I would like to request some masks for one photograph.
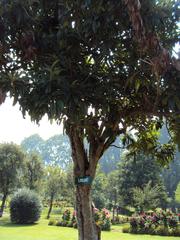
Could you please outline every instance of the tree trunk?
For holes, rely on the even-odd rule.
[[[52,195],[51,194],[50,202],[49,211],[48,209],[47,219],[51,218],[50,217],[51,211],[52,211],[53,203],[54,196]]]
[[[74,164],[74,177],[86,177],[88,176],[94,178],[99,157],[104,146],[99,147],[99,145],[95,142],[91,142],[89,148],[89,155],[85,149],[83,139],[84,141],[83,129],[76,126],[71,125],[66,129],[70,140],[72,152],[72,157]],[[76,186],[76,208],[77,212],[78,232],[79,240],[100,240],[100,229],[96,225],[94,220],[93,213],[91,195],[91,183],[87,184],[81,184]]]
[[[2,203],[0,209],[0,217],[2,217],[4,210],[6,200],[7,196],[7,194],[4,194],[2,199]]]
[[[98,234],[98,229],[93,218],[93,213],[91,197],[91,186],[87,185],[83,185],[81,186],[77,186],[76,191],[76,208],[77,212],[78,228],[79,240],[99,240],[100,238],[98,237],[99,233]]]

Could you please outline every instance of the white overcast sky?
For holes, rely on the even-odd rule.
[[[61,134],[62,132],[62,126],[60,126],[54,123],[55,124],[50,124],[50,123],[46,117],[44,117],[40,123],[40,126],[34,123],[30,120],[29,116],[24,119],[20,110],[18,105],[12,106],[12,100],[8,98],[7,98],[5,102],[1,105],[0,106],[0,143],[5,142],[13,142],[19,144],[20,144],[22,140],[26,137],[29,137],[30,135],[38,133],[43,139],[47,139],[52,136],[56,134]]]

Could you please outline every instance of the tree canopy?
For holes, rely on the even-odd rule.
[[[1,215],[4,209],[5,202],[8,195],[12,193],[12,192],[18,184],[20,179],[20,174],[23,168],[25,155],[21,149],[20,148],[20,147],[14,144],[0,144],[0,193],[3,195],[1,207],[0,212],[1,210]]]
[[[162,121],[165,116],[170,129],[173,133],[172,137],[173,141],[180,142],[180,100],[179,61],[172,57],[173,48],[178,39],[178,1],[134,0],[102,0],[98,1],[90,0],[57,0],[53,1],[45,0],[1,0],[0,5],[1,14],[0,23],[1,27],[0,38],[1,53],[0,76],[0,102],[4,101],[5,93],[9,92],[14,99],[14,103],[19,102],[23,115],[29,114],[32,120],[38,122],[46,113],[50,120],[62,121],[66,132],[69,137],[72,150],[72,158],[74,162],[74,173],[75,177],[89,176],[94,178],[97,164],[102,155],[115,140],[117,136],[122,134],[126,136],[130,128],[143,133],[138,136],[143,143],[150,141],[149,130],[162,128]],[[80,239],[97,239],[92,220],[92,208],[90,202],[90,186],[77,186],[77,214]],[[160,158],[167,160],[167,155],[172,152],[170,144],[160,149],[151,144],[151,149]],[[87,149],[84,143],[85,136],[89,145]],[[144,144],[149,149],[149,144]]]
[[[172,52],[172,48],[177,41],[178,34],[177,27],[176,1],[141,1],[141,16],[139,15],[140,7],[136,5],[138,1],[120,1],[69,1],[24,1],[18,0],[1,1],[2,14],[1,19],[1,46],[2,50],[1,73],[1,92],[9,91],[15,102],[19,102],[24,115],[28,112],[33,120],[38,121],[47,113],[50,119],[64,120],[71,123],[82,126],[89,138],[101,136],[101,141],[106,142],[104,149],[115,135],[126,131],[128,126],[133,126],[137,128],[147,127],[149,120],[156,116],[160,118],[165,115],[171,122],[173,127],[179,120],[179,87],[178,76],[176,66],[169,56]],[[164,58],[158,65],[153,62],[161,57],[162,51],[158,37],[163,41]],[[138,45],[142,38],[141,29],[146,36],[143,49]],[[135,12],[138,17],[135,26]],[[142,22],[140,28],[139,17]],[[168,56],[165,48],[169,50]],[[111,131],[111,136],[108,142],[109,135]],[[97,122],[101,122],[100,127]],[[91,106],[92,111],[88,110]]]
[[[25,186],[31,190],[36,190],[38,191],[41,186],[42,181],[44,173],[44,168],[42,160],[40,156],[35,153],[30,153],[30,154],[26,156],[25,165],[23,173],[23,177],[22,179]]]
[[[147,186],[147,190],[148,189],[152,187],[159,186],[161,189],[162,194],[166,192],[163,188],[163,184],[162,180],[160,176],[162,170],[156,161],[155,158],[147,156],[141,153],[142,154],[138,154],[135,156],[130,156],[126,155],[122,160],[119,166],[119,179],[118,183],[119,193],[125,205],[133,206],[134,204],[133,191],[134,188],[142,189],[141,190]]]

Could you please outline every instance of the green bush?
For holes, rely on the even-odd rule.
[[[76,222],[74,223],[73,224],[73,228],[77,228],[77,222]]]
[[[56,226],[62,226],[62,222],[60,221],[59,220],[56,224]]]
[[[173,229],[172,228],[171,236],[180,236],[180,226],[178,227],[177,227]]]
[[[66,209],[64,212],[62,217],[63,221],[67,222],[70,221],[71,213],[69,209]]]
[[[57,220],[50,220],[48,224],[50,226],[55,226],[57,224],[56,221]]]
[[[169,233],[169,232],[168,228],[162,225],[161,225],[157,227],[156,230],[156,235],[167,236],[171,235]]]
[[[124,233],[130,233],[130,227],[128,226],[123,226],[122,231]]]
[[[73,227],[73,223],[71,222],[70,221],[67,225],[67,227]]]
[[[40,217],[41,211],[41,203],[37,194],[32,191],[25,189],[20,189],[12,198],[10,204],[10,216],[11,220],[13,223],[24,224],[28,224],[36,222]]]

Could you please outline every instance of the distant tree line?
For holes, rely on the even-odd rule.
[[[119,209],[124,209],[128,207],[134,207],[134,209],[146,210],[158,207],[166,208],[167,207],[177,207],[180,203],[179,197],[180,175],[180,154],[177,150],[173,160],[166,168],[162,168],[153,156],[148,156],[143,153],[139,153],[135,155],[131,155],[128,150],[123,150],[123,146],[121,140],[117,139],[113,146],[109,149],[101,160],[98,169],[93,185],[92,197],[95,204],[98,208],[106,207],[112,210],[114,216],[119,213]],[[65,201],[74,206],[74,182],[72,172],[71,155],[69,143],[67,136],[61,135],[57,135],[45,141],[38,135],[33,135],[23,140],[21,146],[12,143],[0,144],[0,193],[1,201],[0,212],[2,216],[7,198],[18,189],[23,187],[36,191],[41,195],[49,209],[47,216],[49,219],[55,201]],[[159,138],[162,143],[168,142],[168,133],[164,127]]]

